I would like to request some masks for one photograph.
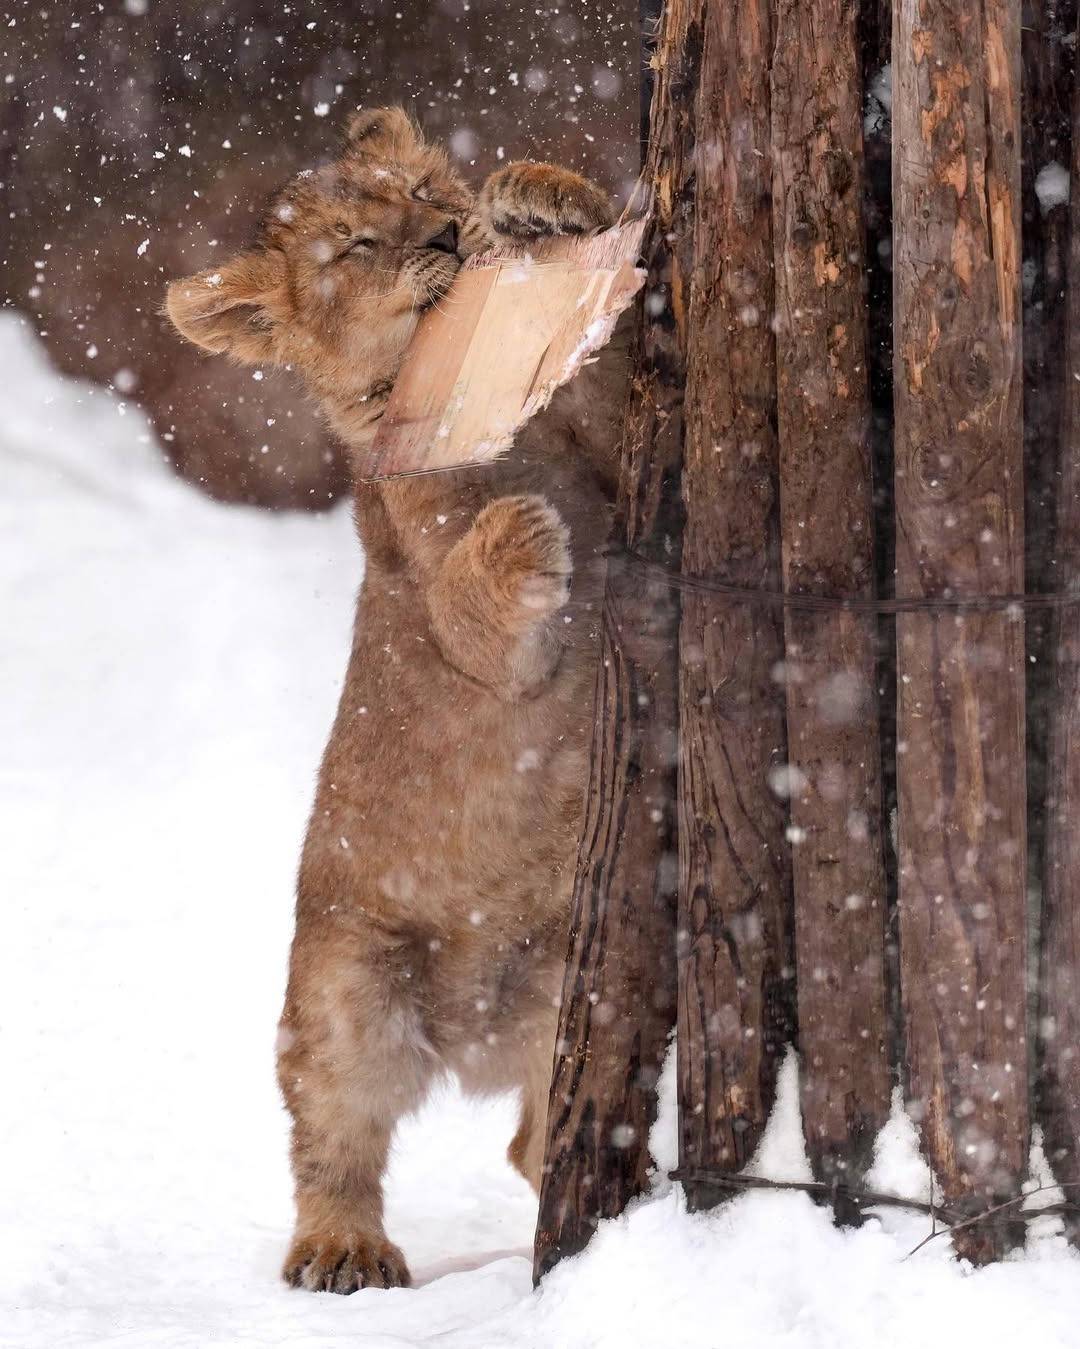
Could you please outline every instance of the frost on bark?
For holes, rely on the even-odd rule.
[[[537,1280],[561,1258],[581,1250],[602,1218],[616,1215],[649,1184],[648,1131],[656,1112],[656,1087],[675,1013],[675,762],[678,596],[662,569],[677,564],[681,518],[679,498],[692,191],[692,121],[688,114],[700,44],[691,5],[670,0],[654,59],[655,88],[645,180],[654,193],[654,214],[644,247],[648,275],[634,354],[614,543],[661,566],[649,573],[617,553],[610,561],[605,595],[588,793],[573,897],[570,941],[549,1107],[547,1144],[534,1258]]]
[[[1018,0],[988,0],[976,7],[959,0],[900,0],[894,13],[895,463],[897,596],[933,600],[1021,592],[1024,586],[1020,304],[1020,11]],[[909,1096],[947,1202],[976,1209],[1017,1190],[1027,1162],[1029,1130],[1025,1012],[1025,928],[1024,626],[1021,610],[937,610],[898,617],[898,743],[901,959]],[[958,1235],[959,1250],[976,1261],[991,1258],[1009,1242],[1010,1230],[981,1223]]]
[[[773,676],[782,654],[781,615],[774,606],[689,590],[684,595],[680,632],[679,941],[679,1043],[680,1164],[691,1208],[709,1206],[728,1192],[699,1170],[738,1171],[750,1158],[763,1132],[773,1100],[781,1055],[792,1036],[793,977],[790,854],[785,838],[786,802],[769,787],[770,772],[787,762],[783,691]],[[735,5],[699,2],[693,8],[704,42],[695,114],[697,196],[689,320],[691,335],[686,402],[684,575],[767,592],[780,589],[780,549],[777,493],[776,364],[771,319],[774,307],[769,72],[774,35],[770,0]]]
[[[784,589],[788,594],[866,600],[876,593],[863,241],[862,85],[856,7],[844,0],[780,0],[771,76],[772,106],[773,216],[776,242],[776,320],[781,524]],[[838,1217],[857,1216],[842,1187],[858,1182],[870,1161],[875,1135],[888,1118],[890,1089],[886,1044],[885,939],[886,907],[876,654],[877,622],[873,612],[789,606],[785,615],[784,685],[787,693],[788,769],[779,782],[790,798],[803,1122],[813,1173],[836,1186]]]

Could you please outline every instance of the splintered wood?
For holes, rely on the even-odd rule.
[[[645,273],[636,267],[646,221],[638,218],[589,238],[560,237],[503,246],[467,260],[446,297],[423,318],[396,381],[362,477],[367,480],[490,462],[508,448],[517,432],[609,340],[617,320],[643,283]]]

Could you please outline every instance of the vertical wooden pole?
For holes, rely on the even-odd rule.
[[[857,9],[845,0],[779,0],[771,77],[781,529],[785,592],[865,600],[875,594],[873,496],[870,460],[863,237],[862,86]],[[794,606],[786,611],[784,664],[790,765],[782,782],[791,800],[799,1036],[804,1130],[814,1174],[836,1186],[838,1217],[853,1221],[858,1213],[843,1187],[858,1181],[889,1111],[884,964],[886,906],[874,614],[849,611],[816,612]]]
[[[863,0],[859,15],[861,55],[866,114],[864,125],[864,219],[866,234],[868,388],[871,411],[870,446],[874,495],[876,580],[879,599],[895,597],[894,422],[893,391],[893,236],[891,88],[892,0]],[[888,1060],[894,1072],[902,1057],[901,1032],[898,917],[898,866],[895,823],[897,816],[896,747],[896,616],[880,613],[877,624],[877,674],[886,902],[886,976]]]
[[[1053,675],[1048,765],[1047,852],[1041,939],[1040,1043],[1039,1102],[1049,1161],[1059,1181],[1080,1181],[1080,604],[1058,610],[1053,627]],[[1057,589],[1080,596],[1080,379],[1080,191],[1080,91],[1074,101],[1071,169],[1073,189],[1069,210],[1068,279],[1061,452],[1054,574]],[[1080,1244],[1080,1220],[1065,1219],[1073,1244]]]
[[[1067,345],[1066,288],[1070,227],[1067,179],[1070,157],[1077,9],[1076,0],[1027,0],[1022,37],[1023,150],[1022,155],[1022,230],[1025,276],[1023,299],[1025,490],[1025,566],[1027,591],[1052,591],[1068,584],[1053,546],[1061,478]],[[1046,877],[1049,740],[1053,712],[1055,669],[1055,620],[1051,610],[1029,608],[1024,624],[1028,659],[1026,688],[1029,892],[1038,897]]]
[[[790,857],[785,835],[786,803],[769,789],[770,770],[786,765],[783,690],[773,677],[782,653],[780,614],[773,606],[686,591],[680,631],[679,934],[679,1042],[680,1162],[690,1208],[709,1206],[728,1193],[698,1169],[739,1169],[749,1160],[762,1134],[773,1099],[780,1056],[793,1033]],[[684,574],[762,590],[779,589],[776,414],[769,78],[773,41],[771,0],[727,4],[698,0],[694,7],[704,41],[696,113],[697,210],[690,306],[691,343],[686,398]]]
[[[1020,1],[897,0],[893,47],[897,595],[934,600],[1021,592],[1024,584],[1020,315]],[[1024,620],[1020,611],[939,611],[902,614],[898,620],[901,965],[910,1099],[948,1202],[976,1209],[1017,1189],[1026,1167],[1029,1137],[1025,984]],[[957,1240],[962,1253],[978,1261],[994,1257],[1009,1240],[1005,1228],[975,1224]]]
[[[1072,109],[1075,72],[1076,0],[1027,0],[1022,38],[1022,230],[1025,265],[1024,316],[1025,549],[1029,591],[1054,588],[1052,547],[1063,410],[1066,327],[1065,290],[1069,243],[1068,171],[1070,166]],[[1049,632],[1051,624],[1044,611],[1027,614],[1028,647],[1033,650],[1033,630]],[[1037,643],[1040,654],[1049,649],[1047,640]],[[1029,741],[1031,736],[1031,709],[1029,705]],[[1041,756],[1033,751],[1028,763]]]
[[[601,1218],[613,1216],[648,1185],[647,1132],[655,1114],[656,1084],[675,1014],[675,756],[678,595],[675,588],[617,556],[610,560],[605,596],[590,779],[574,892],[570,944],[548,1117],[548,1137],[534,1257],[536,1280],[561,1258],[582,1249]],[[648,274],[633,365],[632,389],[626,425],[616,542],[664,568],[678,565],[682,517],[679,497],[692,193],[692,123],[686,104],[696,86],[698,41],[691,3],[669,0],[654,60],[655,88],[645,180],[655,196],[655,212],[645,248]]]

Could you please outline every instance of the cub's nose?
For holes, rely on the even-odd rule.
[[[458,241],[458,227],[456,221],[450,220],[436,235],[426,241],[425,247],[451,254],[456,254]]]

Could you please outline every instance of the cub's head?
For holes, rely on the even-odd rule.
[[[165,311],[180,333],[203,348],[244,363],[291,366],[303,374],[314,391],[341,404],[363,396],[379,381],[392,377],[422,312],[446,293],[464,257],[486,245],[485,231],[475,211],[475,196],[450,167],[442,150],[426,144],[404,112],[391,108],[356,112],[349,121],[344,147],[335,161],[298,175],[275,197],[258,229],[254,243],[227,262],[169,285]]]

